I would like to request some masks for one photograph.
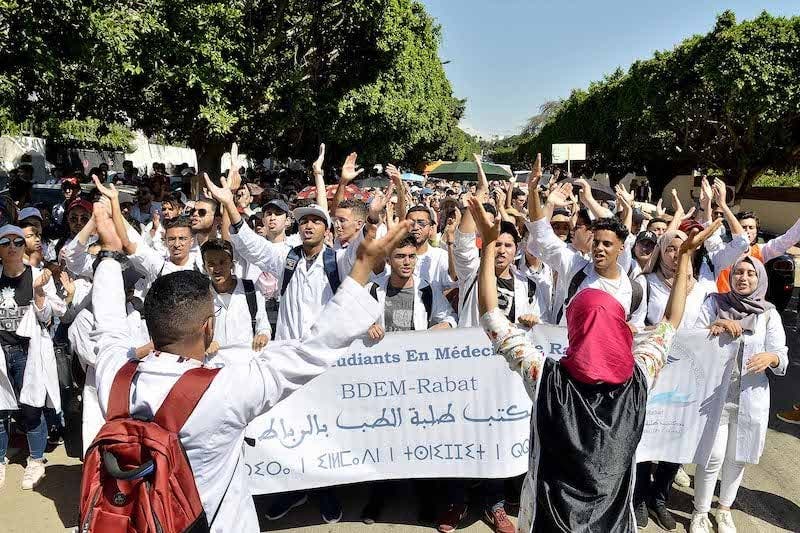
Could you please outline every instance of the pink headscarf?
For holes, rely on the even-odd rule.
[[[580,382],[591,384],[599,383],[620,384],[628,380],[633,374],[634,360],[632,352],[633,342],[633,335],[627,324],[625,311],[620,303],[606,291],[588,288],[579,292],[566,309],[569,345],[566,356],[561,359],[560,363],[574,379]]]

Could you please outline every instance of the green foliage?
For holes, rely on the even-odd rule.
[[[69,121],[101,120],[110,123],[125,123],[170,142],[186,142],[211,160],[234,138],[251,156],[311,156],[321,140],[328,144],[331,162],[356,148],[367,160],[413,162],[453,141],[464,103],[454,98],[438,56],[439,28],[416,0],[350,0],[342,2],[274,0],[52,0],[45,2],[0,1],[0,126],[4,131],[27,120],[41,131],[58,122],[65,138],[91,138],[85,127]]]
[[[588,160],[584,165],[586,171],[609,171],[620,176],[629,171],[644,172],[664,184],[672,175],[698,168],[721,171],[729,183],[736,185],[738,191],[748,188],[755,178],[768,167],[780,170],[796,165],[800,156],[800,24],[800,17],[782,18],[763,13],[755,19],[737,24],[731,11],[720,16],[714,29],[706,35],[688,38],[671,51],[658,52],[650,59],[634,63],[627,72],[618,71],[583,90],[574,91],[549,123],[543,126],[539,134],[519,147],[519,158],[529,157],[539,150],[547,160],[553,143],[584,142],[588,144]]]
[[[800,187],[800,168],[796,168],[788,172],[781,174],[779,174],[772,170],[767,171],[761,175],[754,181],[753,186],[758,187]]]

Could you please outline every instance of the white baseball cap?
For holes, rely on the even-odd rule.
[[[38,218],[40,221],[43,218],[38,208],[32,207],[25,207],[19,211],[18,218],[19,220],[23,220],[27,218],[34,217]]]
[[[303,217],[310,215],[318,216],[326,221],[327,227],[331,227],[331,222],[329,213],[317,204],[310,204],[309,206],[296,208],[293,212],[294,219],[299,223]]]
[[[24,239],[24,234],[21,228],[17,226],[9,224],[0,227],[0,238],[5,237],[10,235],[14,235],[20,237]]]

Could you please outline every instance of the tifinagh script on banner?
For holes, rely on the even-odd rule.
[[[483,331],[475,328],[387,334],[382,342],[368,346],[357,340],[335,366],[249,425],[244,453],[253,495],[383,479],[453,477],[482,478],[506,478],[525,473],[528,464],[531,405],[520,376],[512,372],[503,358],[496,356]],[[666,366],[652,394],[658,394],[662,380],[666,387],[663,393],[676,392],[681,403],[660,402],[658,418],[685,435],[678,447],[695,449],[707,416],[714,416],[714,409],[701,414],[700,402],[706,406],[722,376],[720,359],[728,350],[718,349],[717,365],[708,364],[711,342],[696,334],[688,343],[702,342],[704,351],[687,349],[682,341],[681,358],[694,358],[693,353],[704,353],[692,366],[704,379],[670,377]],[[550,357],[561,358],[566,350],[566,329],[553,326],[538,326],[531,331],[532,341]],[[650,425],[645,438],[658,440],[658,427]]]

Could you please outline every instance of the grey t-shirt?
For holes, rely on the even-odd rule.
[[[413,287],[398,289],[387,284],[384,314],[385,332],[402,331],[414,330],[413,316],[414,296],[414,291]]]

